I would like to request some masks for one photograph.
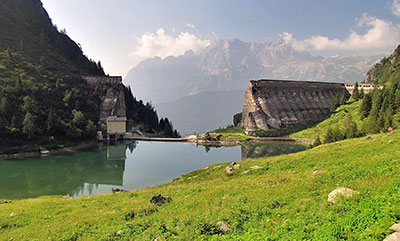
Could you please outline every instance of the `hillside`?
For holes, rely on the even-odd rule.
[[[239,162],[241,166],[230,176],[225,173],[225,164],[216,164],[206,169],[196,171],[166,185],[129,192],[78,198],[58,197],[45,197],[16,201],[0,205],[0,240],[46,239],[67,240],[125,240],[129,239],[140,240],[171,240],[265,240],[269,238],[273,240],[365,240],[383,240],[390,232],[388,228],[399,221],[400,193],[400,164],[398,160],[400,153],[400,132],[396,131],[388,134],[373,135],[369,138],[352,139],[325,145],[303,152],[263,159],[246,160]],[[333,205],[327,202],[328,193],[338,187],[348,187],[360,193],[349,199],[341,200]],[[158,193],[173,198],[170,202],[159,207],[149,203],[150,197]],[[222,221],[228,225],[231,230],[224,234],[217,228],[217,221]],[[260,166],[246,174],[242,173],[254,166]]]
[[[114,86],[102,86],[90,87],[81,76],[105,76],[104,72],[100,62],[96,63],[85,56],[79,45],[69,38],[64,30],[59,30],[52,23],[46,11],[39,0],[5,0],[0,2],[0,153],[4,152],[35,151],[41,146],[52,148],[64,144],[74,143],[94,137],[98,128],[100,106],[108,89]],[[160,125],[157,114],[152,106],[144,103],[133,97],[130,89],[123,87],[125,91],[128,117],[130,125],[140,125],[144,131],[153,132],[161,131],[174,135],[172,127],[168,121],[168,128],[164,128],[167,124]]]
[[[79,46],[68,37],[64,31],[60,31],[54,26],[39,0],[5,0],[0,2],[0,145],[18,145],[26,143],[26,139],[37,142],[54,142],[66,136],[71,140],[80,140],[89,138],[95,134],[95,125],[98,119],[98,108],[100,101],[98,97],[93,94],[85,82],[81,79],[81,75],[105,75],[101,65],[90,60],[83,54]]]
[[[368,71],[367,77],[365,81],[367,83],[383,84],[389,86],[390,86],[396,83],[399,83],[400,79],[400,44],[393,53],[389,57],[383,58],[380,62],[376,63],[372,69]]]

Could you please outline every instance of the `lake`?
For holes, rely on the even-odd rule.
[[[92,148],[75,152],[36,157],[7,160],[0,160],[0,199],[16,199],[36,197],[46,195],[64,195],[75,197],[110,192],[112,187],[122,188],[128,190],[143,188],[166,183],[181,175],[207,166],[211,164],[236,161],[248,158],[264,157],[296,152],[306,149],[306,147],[298,144],[277,142],[252,144],[243,146],[223,147],[213,147],[197,146],[191,143],[173,142],[158,142],[126,141],[110,145],[102,144]]]

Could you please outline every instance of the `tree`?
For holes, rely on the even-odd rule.
[[[325,140],[325,143],[330,143],[335,141],[333,131],[331,127],[328,127],[327,132],[326,132],[324,140]]]
[[[370,113],[368,117],[367,131],[370,133],[379,133],[380,130],[378,122],[378,111],[376,106],[373,106]]]
[[[90,137],[95,136],[96,132],[96,127],[93,122],[92,120],[88,120],[85,130],[86,137]]]
[[[46,125],[46,129],[48,133],[54,133],[56,124],[56,114],[55,116],[54,109],[52,108],[50,108],[48,116]]]
[[[353,138],[357,136],[357,125],[352,119],[352,115],[349,113],[348,113],[345,118],[344,122],[344,126],[345,134],[344,132],[345,138]]]
[[[28,111],[25,116],[23,123],[23,133],[27,135],[28,135],[28,139],[32,139],[31,138],[35,131],[34,118],[32,114]]]
[[[359,85],[358,87],[358,82],[356,82],[354,88],[354,90],[352,94],[352,98],[356,101],[358,101],[360,97],[360,94],[358,89]]]
[[[335,112],[336,109],[339,105],[339,100],[340,98],[337,94],[334,99],[332,101],[330,107],[330,111],[331,113]]]
[[[347,99],[346,93],[344,92],[343,91],[339,99],[339,105],[344,105],[346,103]]]
[[[360,113],[361,119],[368,117],[369,114],[372,107],[372,95],[370,94],[366,94],[362,100],[362,102],[360,108]]]
[[[393,108],[391,104],[387,109],[384,116],[384,129],[387,131],[389,127],[392,127],[393,125]]]

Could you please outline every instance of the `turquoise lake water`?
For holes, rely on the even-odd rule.
[[[260,143],[243,146],[225,147],[209,147],[199,146],[189,143],[165,142],[143,142],[132,141],[130,142],[121,142],[111,145],[101,144],[93,148],[74,152],[37,157],[8,160],[0,160],[0,199],[16,199],[36,197],[46,195],[64,195],[75,197],[110,192],[112,187],[116,187],[130,190],[153,186],[166,183],[181,175],[207,166],[214,163],[237,161],[248,158],[264,157],[296,152],[306,149],[306,147],[298,144],[277,142],[267,143]]]

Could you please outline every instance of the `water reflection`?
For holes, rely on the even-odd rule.
[[[273,142],[269,142],[271,143],[258,143],[246,145],[241,146],[241,153],[242,159],[253,158],[257,158],[273,156],[298,152],[306,149],[306,147],[302,145],[289,143]]]
[[[50,155],[45,157],[40,157],[0,161],[0,199],[16,199],[34,197],[46,195],[58,195],[79,196],[110,192],[112,187],[118,187],[126,189],[136,189],[165,183],[178,176],[214,163],[225,162],[247,158],[268,156],[299,151],[305,148],[298,145],[277,143],[259,144],[231,147],[222,147],[218,148],[197,146],[187,143],[139,142],[118,142],[111,145],[105,145],[101,144],[94,148],[71,153]]]

